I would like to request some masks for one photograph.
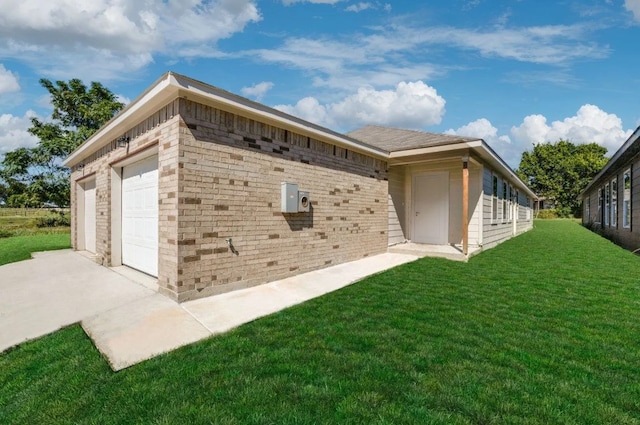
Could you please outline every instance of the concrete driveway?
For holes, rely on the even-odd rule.
[[[118,273],[99,265],[71,250],[36,253],[31,260],[0,266],[0,352],[25,341],[45,335],[78,321],[114,370],[119,370],[180,347],[229,330],[259,318],[347,286],[367,276],[418,259],[414,255],[391,253],[377,255],[245,289],[179,304],[140,284],[137,274],[124,266]]]
[[[132,281],[70,250],[35,253],[33,259],[0,266],[0,352],[10,347],[55,331],[61,328],[131,302],[153,296],[158,296],[156,292]]]

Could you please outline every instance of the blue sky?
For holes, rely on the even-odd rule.
[[[640,123],[640,108],[637,101],[640,78],[637,44],[640,39],[640,0],[434,0],[430,1],[274,0],[3,0],[3,12],[0,18],[0,155],[19,146],[32,146],[37,142],[26,132],[32,115],[45,119],[52,111],[45,92],[38,83],[39,78],[99,81],[127,101],[134,99],[165,71],[176,71],[344,133],[370,123],[483,138],[515,169],[523,152],[537,143],[565,138],[577,143],[596,142],[608,148],[611,155]]]

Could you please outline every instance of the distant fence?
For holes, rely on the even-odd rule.
[[[71,210],[68,208],[12,208],[0,207],[0,216],[9,217],[25,217],[40,216],[45,215],[50,212],[62,212],[67,213]]]

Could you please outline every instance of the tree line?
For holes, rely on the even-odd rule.
[[[69,206],[70,202],[69,170],[61,164],[67,156],[122,109],[124,105],[112,91],[97,82],[91,82],[88,87],[79,79],[53,82],[42,78],[39,83],[49,92],[53,109],[50,120],[44,121],[33,117],[28,132],[39,138],[37,145],[32,148],[22,147],[6,153],[0,164],[0,205],[16,207]],[[567,140],[534,144],[531,150],[523,153],[516,173],[535,193],[553,203],[560,216],[579,216],[581,211],[578,195],[607,162],[607,149],[595,143],[577,145]]]
[[[44,121],[32,117],[29,132],[38,138],[37,146],[30,148],[22,147],[6,153],[0,164],[0,205],[15,207],[69,206],[70,196],[69,171],[61,162],[76,148],[123,108],[124,104],[118,101],[116,95],[100,83],[92,82],[88,88],[80,79],[53,82],[47,79],[41,79],[40,83],[49,93],[53,109],[50,120]]]

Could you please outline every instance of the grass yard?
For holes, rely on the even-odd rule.
[[[25,236],[49,234],[61,234],[70,232],[68,222],[69,218],[69,214],[68,210],[62,210],[65,214],[48,209],[42,208],[25,209],[19,208],[3,208],[0,208],[0,239],[15,236]]]
[[[640,259],[570,221],[536,221],[536,229],[484,253],[465,264],[438,259],[424,259],[372,277],[344,289],[114,374],[78,326],[73,326],[0,355],[0,423],[174,424],[179,423],[260,424],[493,424],[640,424]]]
[[[0,265],[23,260],[31,258],[31,253],[36,252],[70,248],[70,235],[67,227],[67,231],[63,233],[44,233],[27,236],[16,236],[5,238],[0,238]],[[0,314],[0,321],[2,316]]]

